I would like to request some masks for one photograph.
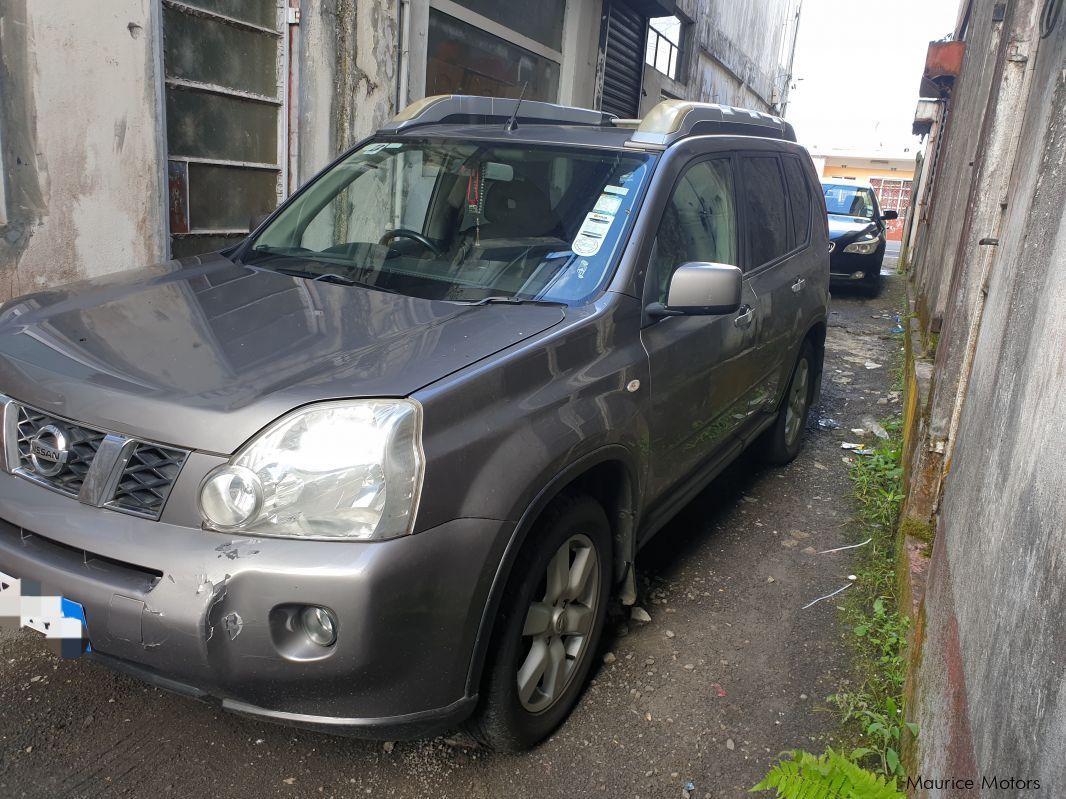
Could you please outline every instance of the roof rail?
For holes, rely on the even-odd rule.
[[[656,105],[644,118],[627,144],[631,146],[664,148],[684,137],[700,135],[745,135],[780,139],[795,142],[797,137],[791,124],[777,117],[760,112],[727,106],[676,100],[664,100]]]
[[[499,98],[458,95],[438,95],[428,97],[411,104],[382,127],[381,132],[396,133],[427,125],[438,124],[484,124],[503,123],[509,120],[520,101],[512,98]],[[543,124],[605,126],[610,125],[615,116],[602,112],[541,102],[525,100],[521,102],[516,124]]]

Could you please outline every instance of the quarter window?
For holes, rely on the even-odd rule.
[[[809,235],[811,216],[811,197],[808,184],[801,164],[798,158],[791,156],[784,156],[783,161],[784,173],[786,178],[792,213],[792,228],[791,249],[805,246],[809,240]]]
[[[748,268],[752,269],[774,260],[788,251],[789,227],[785,196],[785,189],[777,156],[744,156],[740,159],[744,185],[743,201],[746,213],[746,237],[748,248]]]
[[[737,237],[733,179],[731,165],[728,159],[714,159],[696,163],[684,173],[664,211],[652,250],[650,275],[657,281],[658,300],[665,303],[671,274],[681,265],[690,262],[709,262],[737,265]]]

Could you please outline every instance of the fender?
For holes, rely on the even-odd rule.
[[[632,576],[632,566],[635,555],[637,500],[641,483],[633,454],[620,444],[610,444],[591,451],[567,466],[539,491],[521,516],[508,542],[493,579],[476,636],[467,682],[466,695],[473,696],[478,693],[498,612],[517,557],[541,513],[566,487],[592,468],[600,464],[617,461],[623,464],[627,478],[622,495],[621,507],[617,509],[617,519],[613,519],[615,544],[619,551],[614,552],[616,582]]]

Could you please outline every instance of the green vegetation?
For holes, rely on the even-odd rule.
[[[906,668],[904,655],[910,618],[899,611],[896,584],[897,521],[902,500],[902,481],[900,423],[894,420],[884,424],[890,439],[881,442],[873,455],[855,460],[850,472],[859,506],[858,519],[862,536],[871,538],[871,544],[863,549],[858,569],[856,588],[844,603],[844,621],[856,653],[857,689],[836,693],[828,699],[840,710],[847,725],[855,733],[857,746],[851,755],[885,776],[906,776],[899,759],[904,731],[916,736],[917,727],[904,721],[903,690]]]
[[[762,781],[750,790],[755,791],[776,790],[780,799],[905,799],[905,794],[896,789],[896,779],[887,780],[858,766],[841,754],[830,749],[820,757],[798,750],[791,752],[788,759],[779,761]]]
[[[864,797],[903,797],[894,786],[906,777],[900,754],[905,734],[918,735],[917,726],[904,720],[903,694],[906,666],[904,655],[910,618],[899,611],[896,584],[897,525],[902,499],[902,445],[899,418],[883,423],[890,438],[879,442],[872,455],[855,458],[850,474],[859,508],[855,524],[861,540],[871,539],[870,544],[858,550],[861,558],[856,568],[857,581],[843,602],[843,621],[855,653],[855,687],[833,694],[827,700],[840,711],[851,750],[847,755],[830,749],[820,757],[799,751],[777,764],[755,790],[777,790],[777,797],[829,797],[845,799]]]
[[[934,536],[934,532],[932,526],[926,522],[911,518],[905,518],[900,525],[900,533],[901,539],[908,536],[927,543],[932,543]]]

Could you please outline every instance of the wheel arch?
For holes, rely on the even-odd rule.
[[[620,445],[607,445],[587,454],[558,473],[538,494],[522,514],[506,547],[493,580],[480,622],[467,679],[467,695],[474,695],[479,691],[500,606],[517,558],[540,517],[553,501],[566,492],[587,494],[602,504],[611,526],[613,546],[612,556],[614,582],[616,586],[631,577],[636,544],[637,501],[639,486],[635,461],[631,451]]]

